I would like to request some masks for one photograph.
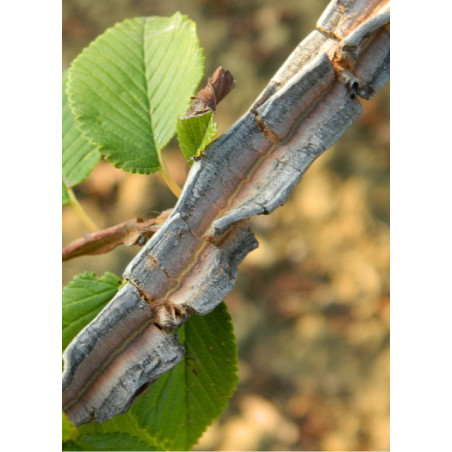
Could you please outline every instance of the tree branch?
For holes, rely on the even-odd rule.
[[[140,390],[183,358],[183,350],[172,331],[183,323],[193,313],[203,315],[214,309],[233,287],[238,267],[246,254],[258,246],[247,219],[253,215],[270,213],[277,207],[285,203],[290,193],[314,159],[335,142],[360,114],[361,106],[358,97],[371,98],[389,78],[389,0],[340,0],[332,1],[320,19],[316,29],[299,44],[248,111],[223,135],[211,144],[205,152],[205,158],[194,163],[180,198],[170,217],[128,266],[124,274],[128,283],[95,319],[73,340],[64,353],[65,369],[63,377],[63,407],[69,418],[77,425],[96,419],[101,422],[127,410]]]
[[[157,217],[146,221],[138,217],[134,219],[128,220],[112,227],[87,234],[62,248],[62,260],[66,261],[70,259],[84,255],[96,255],[106,253],[121,245],[131,246],[136,244],[141,245],[159,229],[161,225],[168,217],[173,209],[168,209]]]

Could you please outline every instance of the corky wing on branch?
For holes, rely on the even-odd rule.
[[[205,152],[206,157],[193,165],[181,196],[170,217],[127,267],[124,276],[129,282],[95,319],[73,340],[64,353],[65,368],[63,378],[63,409],[76,425],[96,419],[101,422],[127,410],[139,392],[183,357],[183,350],[172,331],[183,323],[193,313],[203,315],[214,309],[233,287],[239,262],[258,245],[246,221],[251,215],[266,214],[285,203],[290,193],[314,159],[334,143],[360,114],[361,106],[356,96],[370,98],[389,78],[389,0],[338,0],[332,2],[319,20],[316,29],[299,44],[250,109],[223,135],[213,142]]]

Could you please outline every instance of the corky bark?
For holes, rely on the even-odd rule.
[[[316,29],[300,43],[251,107],[227,132],[212,143],[205,153],[205,157],[194,163],[178,202],[169,218],[127,267],[123,277],[129,282],[95,319],[73,340],[64,353],[65,368],[63,378],[63,409],[76,425],[96,420],[101,422],[127,410],[137,395],[160,375],[181,360],[184,352],[172,330],[179,326],[192,314],[204,315],[214,309],[232,288],[237,272],[237,266],[249,252],[258,245],[247,223],[251,215],[268,214],[286,201],[290,193],[314,159],[333,144],[361,113],[361,107],[358,97],[371,98],[389,78],[389,0],[334,0],[319,19]]]

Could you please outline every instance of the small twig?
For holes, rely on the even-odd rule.
[[[63,248],[62,253],[62,260],[64,261],[84,255],[94,255],[106,253],[120,245],[130,246],[135,244],[144,245],[147,239],[157,231],[173,210],[169,208],[156,218],[145,221],[138,217],[124,222],[109,228],[86,234]]]

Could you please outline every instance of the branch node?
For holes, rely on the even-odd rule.
[[[261,130],[271,142],[276,144],[277,143],[281,141],[281,137],[280,137],[273,131],[268,128],[262,118],[262,115],[252,108],[250,111],[255,115],[254,120],[258,126]]]

